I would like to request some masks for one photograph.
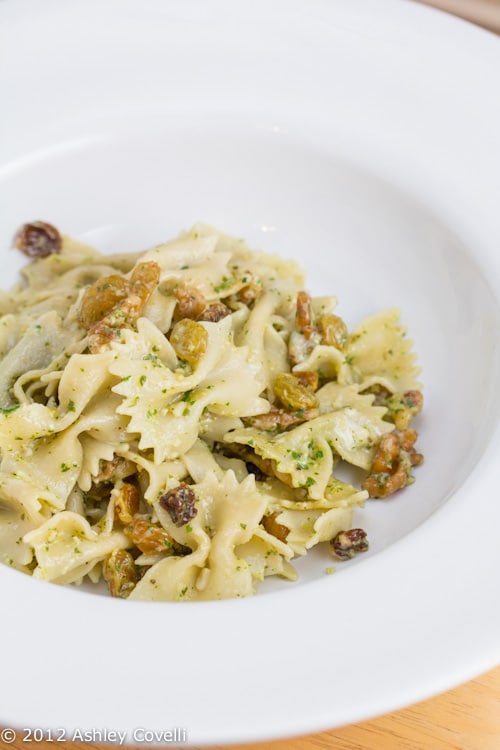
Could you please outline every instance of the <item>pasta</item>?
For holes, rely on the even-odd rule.
[[[312,298],[306,291],[303,275],[297,264],[251,250],[241,241],[200,223],[177,238],[142,253],[104,255],[40,222],[22,227],[16,245],[35,260],[24,269],[22,284],[0,296],[0,558],[3,563],[38,579],[63,584],[105,580],[112,595],[138,600],[187,601],[249,596],[268,575],[296,580],[295,560],[320,543],[336,560],[348,559],[368,548],[365,531],[353,528],[353,512],[370,498],[385,497],[413,482],[413,470],[423,459],[414,446],[417,434],[409,424],[423,407],[415,355],[395,308],[366,319],[351,332],[337,314],[335,297]],[[361,488],[340,480],[338,468],[345,461],[365,473]]]

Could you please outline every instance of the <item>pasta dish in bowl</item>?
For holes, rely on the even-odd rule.
[[[0,377],[3,382],[0,419],[1,479],[0,552],[3,562],[42,580],[64,583],[106,580],[112,595],[139,600],[182,601],[248,596],[267,575],[294,580],[298,574],[290,561],[325,541],[335,559],[346,560],[369,548],[365,529],[352,528],[353,509],[372,497],[386,497],[414,482],[413,470],[422,460],[410,422],[423,406],[415,357],[396,308],[366,318],[351,333],[336,312],[336,297],[310,297],[298,264],[248,249],[245,243],[203,224],[143,253],[103,255],[42,221],[24,225],[17,235],[16,246],[35,260],[23,272],[26,283],[2,298]],[[335,473],[340,461],[365,471],[360,488],[343,481]]]

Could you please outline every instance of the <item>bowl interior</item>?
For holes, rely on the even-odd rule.
[[[105,251],[142,249],[171,237],[200,219],[247,240],[250,246],[300,261],[306,272],[309,290],[314,294],[335,294],[339,301],[338,311],[351,328],[363,318],[382,309],[397,306],[415,344],[424,383],[425,409],[415,425],[420,433],[419,444],[426,461],[416,472],[417,482],[400,495],[386,501],[370,501],[355,521],[368,530],[372,556],[422,524],[446,501],[474,467],[487,442],[494,398],[495,356],[491,343],[499,324],[498,308],[483,272],[469,248],[422,202],[402,189],[344,159],[341,153],[308,144],[276,127],[260,128],[241,122],[214,121],[193,125],[197,118],[171,125],[132,127],[89,134],[7,164],[0,172],[0,190],[5,199],[0,221],[0,239],[5,250],[2,286],[12,285],[25,259],[9,247],[18,224],[35,219],[45,220]],[[301,584],[324,573],[327,558],[317,551],[299,563]],[[291,585],[283,582],[266,582],[265,591]]]

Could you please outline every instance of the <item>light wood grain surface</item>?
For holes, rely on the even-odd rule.
[[[500,33],[500,0],[418,0],[422,3],[456,15],[497,33]]]
[[[225,746],[225,750],[314,750],[500,750],[500,666],[490,672],[455,689],[412,707],[355,725],[303,737],[258,744]],[[425,4],[456,14],[500,34],[500,0],[419,0]],[[92,742],[54,742],[42,741],[26,742],[22,731],[17,730],[17,738],[12,742],[3,742],[0,738],[0,748],[19,750],[52,750],[63,747],[72,750],[109,750],[110,746]],[[221,750],[222,746],[215,746],[213,750]],[[142,745],[128,746],[139,749]]]

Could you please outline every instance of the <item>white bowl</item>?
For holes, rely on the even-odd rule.
[[[91,728],[128,732],[128,742],[142,741],[136,729],[161,732],[176,727],[185,728],[189,744],[252,741],[314,731],[363,719],[432,695],[498,664],[500,653],[499,549],[494,536],[500,522],[496,464],[499,453],[499,368],[500,102],[494,95],[500,52],[498,39],[467,24],[402,0],[231,2],[227,0],[88,0],[84,2],[5,0],[0,6],[0,99],[3,104],[0,147],[0,236],[5,249],[3,286],[13,284],[22,261],[10,248],[13,233],[22,222],[42,218],[104,250],[135,250],[163,240],[201,219],[248,240],[249,245],[301,261],[314,293],[335,293],[349,326],[379,309],[398,305],[419,353],[426,404],[417,426],[426,460],[413,486],[400,497],[370,504],[357,516],[370,535],[370,552],[326,576],[328,562],[320,552],[301,561],[299,582],[268,585],[252,599],[183,605],[124,602],[38,582],[4,567],[0,569],[4,616],[0,724],[63,728],[66,739]]]

